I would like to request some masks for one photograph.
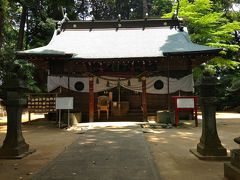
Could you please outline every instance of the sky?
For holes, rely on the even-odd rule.
[[[240,4],[236,3],[233,3],[232,10],[233,8],[233,11],[239,12],[240,10]]]

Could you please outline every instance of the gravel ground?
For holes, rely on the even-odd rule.
[[[202,179],[207,180],[215,180],[224,179],[223,174],[223,162],[213,161],[203,161],[199,160],[189,152],[189,149],[196,148],[196,147],[201,135],[201,117],[199,117],[199,127],[194,127],[194,121],[184,121],[183,125],[177,128],[163,128],[159,126],[145,126],[143,131],[155,163],[161,175],[162,179],[171,180],[194,180]],[[20,160],[0,160],[0,179],[5,180],[29,179],[41,169],[44,167],[76,140],[81,133],[83,133],[89,128],[96,128],[92,125],[82,124],[77,128],[68,130],[64,129],[59,129],[54,122],[45,121],[41,119],[30,124],[23,124],[23,134],[26,141],[30,146],[31,148],[36,149],[36,152]],[[233,141],[233,138],[240,136],[240,113],[217,113],[217,123],[218,133],[223,146],[229,150],[238,147]],[[6,125],[0,123],[0,143],[2,144],[6,134]],[[102,125],[97,128],[104,128],[105,124],[99,123]],[[125,123],[121,123],[122,126]],[[114,126],[118,126],[116,123]]]

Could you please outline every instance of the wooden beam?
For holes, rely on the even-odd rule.
[[[142,105],[143,117],[143,121],[147,121],[147,100],[146,85],[146,77],[144,76],[141,78],[142,82]]]
[[[89,122],[93,122],[94,120],[94,87],[93,78],[91,75],[89,78]]]
[[[176,19],[156,19],[148,18],[146,22],[145,17],[144,19],[130,20],[123,20],[119,21],[117,18],[117,20],[105,21],[96,21],[92,22],[91,20],[87,21],[88,20],[82,21],[70,21],[63,24],[62,27],[64,29],[89,29],[91,32],[93,28],[94,29],[113,28],[134,28],[151,27],[166,27],[179,26],[181,22],[180,20]],[[121,26],[119,27],[118,24],[121,24]],[[147,13],[144,13],[144,17],[145,15]]]

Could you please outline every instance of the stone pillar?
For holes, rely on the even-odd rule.
[[[27,99],[23,97],[23,92],[26,88],[24,82],[20,79],[15,78],[17,79],[12,79],[7,82],[4,86],[4,93],[6,106],[7,116],[7,132],[3,145],[0,150],[0,158],[5,159],[17,159],[22,158],[29,154],[33,152],[35,150],[29,150],[29,145],[26,143],[22,134],[21,123],[21,119],[23,108],[27,106]]]
[[[94,89],[93,78],[91,75],[89,78],[89,122],[93,122],[94,120]]]
[[[224,163],[224,176],[229,179],[234,180],[239,180],[240,178],[240,149],[234,149],[232,150],[231,151],[231,162],[229,163]],[[240,137],[236,138],[233,140],[238,144],[240,144]]]
[[[216,125],[216,102],[217,98],[215,96],[215,91],[217,83],[217,79],[207,74],[203,76],[201,80],[199,85],[200,89],[200,99],[199,97],[202,114],[202,135],[198,144],[196,150],[192,149],[190,151],[200,159],[205,160],[226,160],[230,158],[228,156],[227,158],[227,153],[226,149],[222,146],[221,142],[218,136]]]
[[[143,121],[147,121],[147,100],[146,85],[146,78],[144,75],[142,78],[142,105],[143,117]]]

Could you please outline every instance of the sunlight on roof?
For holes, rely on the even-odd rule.
[[[240,3],[233,3],[232,6],[232,10],[236,12],[240,12]]]

